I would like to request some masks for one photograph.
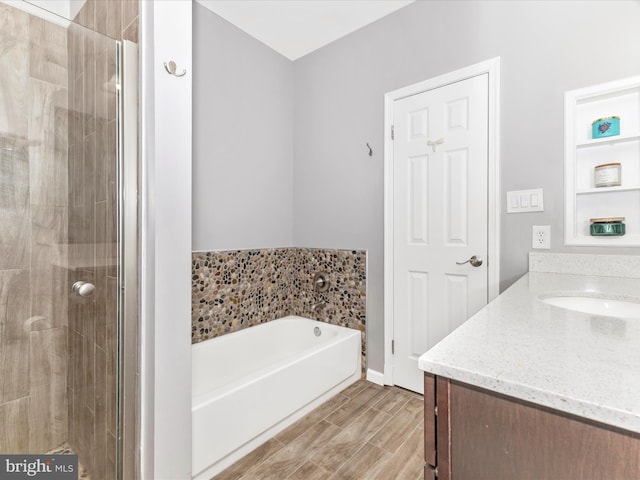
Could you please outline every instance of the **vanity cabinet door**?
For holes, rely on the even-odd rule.
[[[530,480],[551,479],[574,480],[628,480],[640,478],[640,435],[626,432],[536,405],[451,381],[450,386],[449,404],[450,422],[450,449],[451,469],[448,473],[453,480]],[[440,440],[438,435],[438,479],[442,478]],[[436,386],[438,397],[438,422],[440,422],[440,383],[437,377]]]
[[[425,373],[424,378],[424,426],[425,438],[424,442],[425,452],[424,480],[430,480],[436,477],[440,480],[451,480],[450,455],[450,429],[449,406],[450,382],[447,378],[438,377]]]
[[[426,472],[426,467],[436,468],[436,424],[435,405],[436,399],[435,382],[435,378],[432,374],[425,373],[424,378],[424,430],[425,434],[424,445],[425,450],[424,454],[425,462],[425,479],[427,479]]]

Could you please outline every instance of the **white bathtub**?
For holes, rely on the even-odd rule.
[[[192,348],[192,470],[194,479],[209,479],[361,377],[361,333],[356,330],[294,316],[290,316],[195,344]],[[320,337],[313,334],[317,326],[321,332]]]

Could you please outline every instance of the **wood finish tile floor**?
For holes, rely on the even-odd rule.
[[[393,387],[382,387],[361,379],[216,476],[214,480],[340,480],[344,479],[381,480],[418,480],[423,478],[423,443],[424,433],[422,396]]]

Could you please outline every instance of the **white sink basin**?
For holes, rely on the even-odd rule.
[[[590,314],[622,318],[640,318],[640,303],[636,303],[610,299],[578,296],[557,296],[553,297],[540,297],[541,301],[554,306],[566,309]]]

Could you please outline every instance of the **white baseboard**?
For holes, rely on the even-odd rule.
[[[371,369],[367,369],[366,379],[371,382],[382,386],[384,385],[384,374],[380,372]]]

